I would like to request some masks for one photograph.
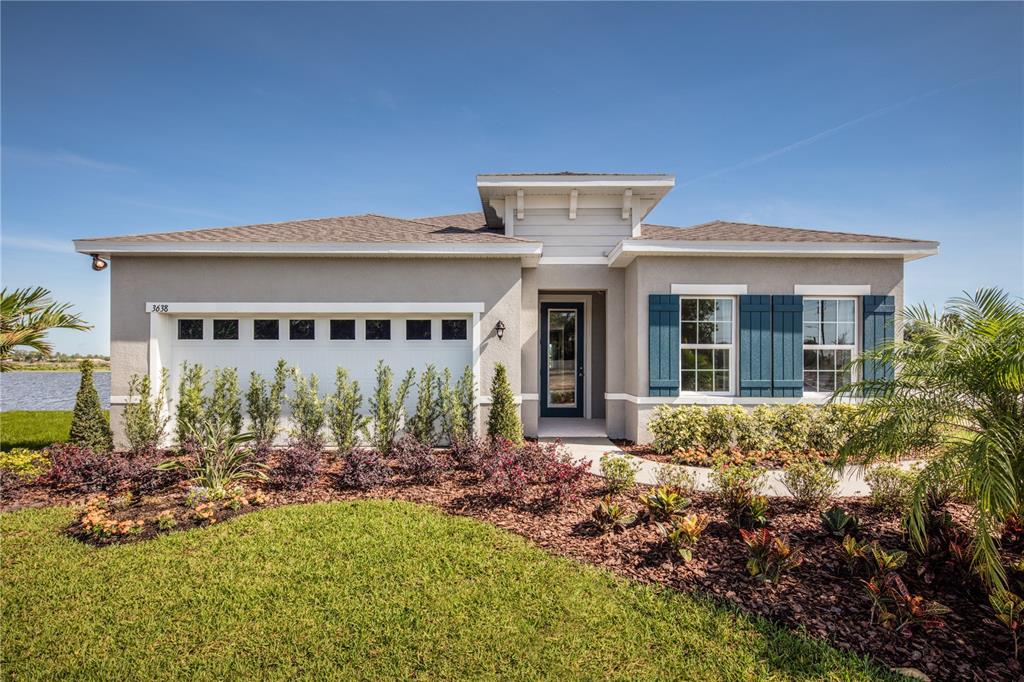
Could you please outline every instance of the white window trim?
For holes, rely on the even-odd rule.
[[[854,343],[845,345],[837,344],[810,345],[803,343],[803,318],[801,312],[801,359],[804,350],[849,350],[851,354],[851,361],[855,360],[860,352],[861,320],[861,303],[858,297],[854,295],[805,295],[803,300],[851,300],[854,304]],[[829,398],[833,393],[820,391],[803,391],[804,395],[810,398]],[[851,382],[857,380],[853,372],[851,372]],[[801,383],[803,380],[803,370],[801,372]]]
[[[840,285],[822,284],[796,284],[794,287],[794,294],[812,298],[845,297],[851,297],[871,294],[871,284],[844,284]]]
[[[745,284],[729,284],[717,285],[695,284],[674,284],[671,285],[671,293],[692,297],[696,296],[719,297],[740,295],[744,295],[748,293],[748,286]]]
[[[738,360],[737,356],[738,340],[737,318],[738,314],[738,298],[731,294],[722,294],[720,290],[715,293],[708,293],[681,295],[677,315],[677,324],[679,325],[680,341],[677,351],[680,355],[679,396],[688,398],[701,397],[720,397],[736,395]],[[731,333],[731,341],[728,346],[720,344],[683,344],[682,339],[682,325],[681,308],[683,300],[702,299],[728,299],[732,301]],[[696,349],[729,349],[729,389],[725,391],[684,391],[682,385],[681,350],[685,348]]]

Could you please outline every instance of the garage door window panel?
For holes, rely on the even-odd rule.
[[[239,319],[214,319],[213,324],[214,340],[238,340],[239,336]]]

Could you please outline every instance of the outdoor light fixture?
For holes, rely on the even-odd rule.
[[[103,271],[108,267],[108,263],[103,259],[96,254],[92,254],[92,269],[95,271]]]
[[[499,320],[495,327],[496,334],[499,340],[502,339],[506,328],[503,322]]]

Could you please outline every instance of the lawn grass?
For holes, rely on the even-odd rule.
[[[17,679],[414,679],[691,679],[696,680],[877,679],[885,674],[858,659],[706,601],[629,582],[600,570],[546,554],[515,535],[473,520],[449,516],[429,507],[393,501],[364,501],[282,507],[241,516],[221,525],[162,536],[153,541],[95,549],[59,534],[73,513],[66,509],[34,509],[0,515],[4,678]]]
[[[0,450],[8,450],[15,448],[41,449],[55,442],[63,442],[68,439],[72,415],[72,411],[10,411],[0,413]]]

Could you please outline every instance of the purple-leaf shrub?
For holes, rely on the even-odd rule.
[[[438,480],[443,472],[450,468],[447,456],[428,445],[421,442],[411,435],[406,435],[394,444],[392,452],[397,461],[398,468],[403,472],[418,481],[431,482]]]
[[[282,453],[272,473],[272,479],[279,487],[292,490],[298,490],[306,487],[316,480],[321,470],[322,450],[313,442],[295,441]]]
[[[50,470],[39,478],[39,483],[60,487],[67,487],[83,492],[114,491],[120,488],[132,489],[143,494],[152,493],[176,482],[181,476],[173,472],[156,471],[155,466],[162,460],[162,454],[156,451],[147,451],[136,454],[126,453],[97,453],[86,447],[67,443],[51,445],[46,451],[46,456],[51,463]]]
[[[563,454],[548,462],[545,474],[545,483],[544,499],[548,504],[560,505],[575,501],[580,498],[583,488],[584,476],[588,470],[587,463],[580,461],[575,461]]]
[[[391,481],[392,471],[378,451],[366,449],[355,449],[345,459],[345,465],[339,478],[343,486],[352,488],[365,489],[385,485]]]

